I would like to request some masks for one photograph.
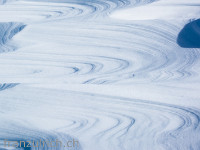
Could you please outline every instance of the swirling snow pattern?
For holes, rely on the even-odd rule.
[[[6,102],[1,100],[1,105],[6,106],[0,110],[4,114],[8,114],[4,117],[2,116],[5,122],[1,122],[1,138],[5,138],[9,139],[11,137],[18,139],[22,138],[29,139],[35,139],[61,138],[59,133],[69,133],[69,134],[79,138],[80,142],[84,148],[89,150],[96,149],[98,150],[103,149],[129,150],[136,149],[146,150],[150,148],[153,149],[161,149],[174,150],[178,149],[183,150],[190,150],[199,148],[200,137],[199,133],[200,129],[199,123],[200,119],[200,113],[197,109],[157,102],[152,102],[140,99],[131,99],[120,97],[103,95],[90,93],[76,92],[65,90],[61,90],[41,88],[34,88],[23,86],[22,87],[14,88],[14,91],[7,91],[1,95],[1,99],[6,98]],[[48,129],[50,133],[41,133],[41,131],[37,131],[38,127],[44,130]],[[12,125],[6,126],[12,122]],[[22,121],[26,119],[26,123]],[[23,126],[20,128],[16,126]],[[14,97],[10,94],[13,93]]]
[[[18,23],[0,23],[0,53],[5,52],[11,51],[15,48],[14,47],[10,46],[7,44],[12,37],[19,32],[26,26],[24,25],[22,25]]]
[[[130,21],[120,20],[110,18],[110,14],[119,10],[150,5],[160,1],[152,0],[24,0],[0,0],[0,7],[0,82],[5,84],[0,84],[0,150],[8,150],[3,144],[5,139],[13,141],[27,140],[57,140],[64,141],[75,139],[80,142],[80,146],[70,149],[79,150],[195,150],[200,150],[200,129],[199,125],[200,119],[199,87],[200,79],[199,60],[200,52],[198,48],[182,48],[177,43],[177,36],[189,20],[174,20],[160,19],[139,21],[135,20]],[[194,0],[190,3],[183,3],[182,6],[199,6],[198,0]],[[56,150],[66,150],[66,147],[56,147]],[[40,149],[54,149],[46,146]],[[198,29],[194,32],[199,34]],[[41,148],[30,148],[37,150]],[[156,87],[154,91],[152,87]]]

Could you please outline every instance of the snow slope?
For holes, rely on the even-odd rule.
[[[200,129],[199,125],[200,111],[200,97],[199,93],[200,87],[200,63],[199,59],[200,49],[192,45],[186,48],[179,43],[179,37],[183,42],[194,41],[193,34],[198,37],[200,32],[198,24],[185,31],[186,24],[193,24],[198,17],[200,4],[198,0],[185,1],[175,0],[83,0],[20,0],[4,1],[0,0],[0,7],[0,83],[0,130],[0,149],[5,150],[4,140],[57,140],[64,142],[74,139],[80,142],[80,146],[71,148],[59,147],[55,149],[111,150],[198,150],[200,146]],[[46,145],[43,149],[54,149]],[[188,33],[191,38],[187,39]]]

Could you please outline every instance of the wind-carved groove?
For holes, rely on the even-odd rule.
[[[9,42],[13,37],[15,35],[25,28],[25,25],[24,25],[20,23],[8,22],[10,23],[0,23],[0,53],[12,51],[14,50],[13,46],[6,45],[9,43]]]
[[[12,88],[18,85],[18,83],[2,83],[4,84],[0,84],[0,91],[5,90],[11,88]]]

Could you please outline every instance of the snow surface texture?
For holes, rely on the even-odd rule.
[[[0,150],[21,148],[4,147],[4,140],[16,141],[45,140],[57,140],[65,142],[74,139],[78,140],[80,145],[72,148],[62,147],[53,148],[46,145],[41,148],[24,148],[24,150],[36,149],[69,150],[200,150],[200,144],[200,64],[200,51],[199,47],[200,27],[199,21],[200,9],[200,4],[199,0],[86,0],[0,0],[0,83],[0,130]]]

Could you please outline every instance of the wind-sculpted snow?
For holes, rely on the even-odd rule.
[[[5,122],[0,123],[1,124],[0,131],[1,131],[0,136],[0,148],[4,150],[6,150],[6,148],[10,149],[11,148],[14,141],[15,141],[19,144],[17,145],[16,145],[15,149],[34,150],[49,150],[58,149],[62,150],[66,149],[75,150],[81,150],[81,146],[77,139],[73,138],[66,134],[62,133],[47,132],[43,131],[38,131],[37,129],[29,128],[28,126],[19,124],[20,121],[15,121],[8,119],[7,118]],[[75,142],[74,147],[68,148],[64,148],[63,144],[65,144],[65,146],[68,141],[72,141],[74,140]],[[8,125],[7,123],[13,123],[13,125]],[[57,143],[57,148],[56,146]]]
[[[134,6],[138,6],[140,5],[154,2],[154,0],[99,0],[58,0],[60,1],[54,0],[37,0],[39,1],[31,0],[17,0],[19,1],[14,1],[7,3],[7,7],[1,7],[0,11],[3,16],[0,16],[0,20],[3,19],[14,21],[16,20],[19,21],[23,21],[28,22],[57,20],[64,19],[80,20],[87,19],[93,19],[97,17],[99,18],[107,16],[107,15],[113,11],[127,7]]]
[[[23,25],[16,23],[0,23],[0,53],[5,52],[11,51],[15,49],[14,48],[12,45],[7,44],[12,37],[19,32],[26,26],[24,25]]]
[[[200,3],[196,0],[187,1],[171,0],[61,0],[3,0],[0,4],[0,82],[5,84],[0,84],[0,150],[17,149],[21,148],[8,148],[3,145],[4,140],[57,140],[65,141],[75,139],[80,143],[80,147],[72,148],[78,150],[183,150],[200,150],[200,134],[199,121],[200,113],[199,93],[200,73],[200,49],[189,42],[189,46],[185,44],[192,38],[198,46],[198,40],[194,35],[199,35],[199,26],[189,24],[189,30],[187,24],[198,17]],[[47,146],[43,148],[25,148],[24,150],[42,149],[63,150],[68,149],[63,147],[53,148]],[[165,10],[173,10],[168,15]],[[186,11],[185,17],[181,12]]]
[[[0,91],[14,87],[19,84],[15,83],[3,83],[5,84],[0,84]]]
[[[48,83],[52,82],[59,83],[92,83],[97,84],[120,83],[132,84],[133,82],[156,81],[167,81],[186,78],[196,76],[194,75],[199,73],[195,70],[191,71],[191,67],[196,68],[195,63],[199,63],[199,50],[195,49],[184,49],[178,46],[176,42],[177,34],[181,27],[165,21],[159,21],[137,22],[124,24],[119,22],[109,21],[103,22],[95,22],[91,21],[85,22],[61,21],[58,23],[47,23],[32,25],[24,31],[18,35],[18,39],[19,43],[23,43],[27,46],[20,48],[19,52],[4,56],[3,55],[1,61],[6,69],[0,75],[2,82],[33,83]],[[64,30],[61,29],[64,25]],[[22,67],[22,64],[27,64]],[[5,63],[9,61],[9,64]]]
[[[19,139],[47,139],[56,138],[60,139],[69,137],[58,133],[65,133],[78,138],[84,149],[92,150],[93,149],[100,150],[102,149],[107,150],[111,149],[122,150],[130,150],[134,149],[139,150],[144,150],[153,149],[157,150],[161,149],[172,150],[196,150],[199,148],[200,136],[200,127],[199,121],[200,113],[198,109],[157,102],[153,102],[141,99],[134,99],[90,93],[76,92],[65,90],[50,88],[46,88],[23,86],[17,86],[12,92],[8,90],[1,94],[1,99],[6,99],[6,101],[1,101],[1,105],[5,105],[1,110],[2,113],[7,115],[1,118],[5,121],[1,123],[0,134],[2,139],[5,138],[9,140],[10,138]],[[39,129],[43,131],[49,130],[49,133],[36,131]],[[27,120],[24,122],[21,120]]]

